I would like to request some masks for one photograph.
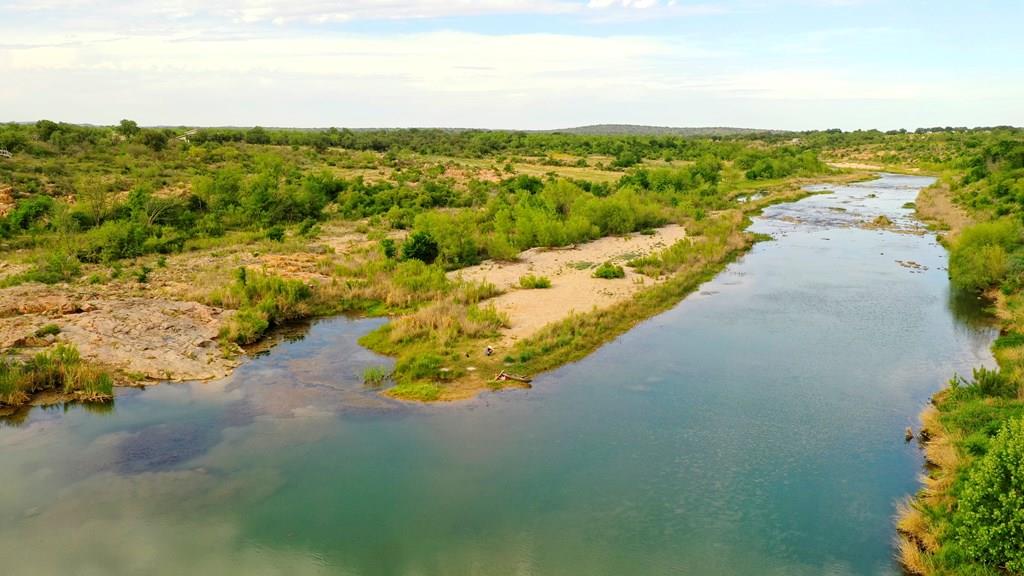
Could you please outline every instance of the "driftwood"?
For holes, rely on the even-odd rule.
[[[532,381],[530,378],[509,373],[502,371],[493,379],[496,381],[515,381],[525,383],[529,383]]]

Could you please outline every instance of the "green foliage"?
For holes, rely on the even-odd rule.
[[[119,133],[127,138],[131,138],[137,135],[141,131],[136,121],[126,119],[122,119],[116,129]]]
[[[418,231],[410,235],[402,245],[402,257],[405,259],[413,259],[418,260],[427,264],[433,263],[437,258],[439,254],[438,244],[428,232]]]
[[[363,374],[364,385],[374,387],[379,387],[384,383],[388,376],[388,371],[386,368],[378,366],[371,366],[364,369]]]
[[[397,248],[395,243],[393,239],[389,238],[385,238],[380,241],[381,248],[385,258],[390,259],[394,259],[397,254]]]
[[[443,364],[443,359],[439,356],[435,354],[416,354],[411,356],[401,358],[397,363],[394,371],[396,375],[407,381],[430,380],[436,380],[440,378]]]
[[[1006,278],[1011,269],[1011,255],[1024,243],[1024,231],[1016,220],[1002,219],[991,222],[980,223],[964,229],[952,247],[949,260],[949,270],[952,281],[959,288],[972,291],[980,291],[994,286]]]
[[[284,279],[280,277],[251,271],[245,272],[237,271],[235,283],[225,290],[218,291],[211,295],[210,299],[212,303],[237,310],[223,329],[221,335],[226,340],[240,344],[250,344],[257,341],[268,329],[283,322],[308,316],[313,312],[313,291],[301,281]]]
[[[442,389],[437,383],[429,382],[404,382],[396,385],[388,390],[388,394],[393,397],[406,400],[425,402],[437,401],[441,395]]]
[[[625,271],[623,267],[609,262],[605,262],[598,266],[593,273],[593,277],[605,279],[617,279],[625,277]]]
[[[536,276],[531,274],[522,276],[519,279],[519,283],[522,288],[529,289],[544,289],[549,288],[552,286],[550,279],[544,276]]]
[[[284,227],[280,225],[274,225],[267,229],[265,234],[266,234],[267,239],[277,242],[281,242],[284,240],[285,232]]]
[[[45,390],[56,390],[85,401],[106,401],[113,398],[113,380],[106,374],[84,364],[77,350],[73,346],[66,344],[59,344],[50,350],[38,353],[27,360],[19,361],[4,357],[0,359],[0,405],[19,405],[29,400],[32,394]]]
[[[4,279],[0,285],[5,286],[17,285],[26,282],[38,282],[46,284],[52,284],[73,281],[81,275],[81,264],[76,257],[63,251],[57,250],[42,258],[27,272],[10,276]]]
[[[988,397],[1016,398],[1018,391],[1017,384],[1009,377],[1000,370],[990,370],[983,367],[973,369],[972,379],[969,383],[956,375],[949,383],[952,397],[956,399],[962,399]]]
[[[140,139],[141,143],[154,151],[159,152],[165,149],[167,146],[169,139],[168,135],[163,130],[148,129],[141,132]]]
[[[1024,419],[1014,419],[1005,424],[991,443],[988,452],[972,467],[958,491],[957,507],[953,517],[956,541],[971,559],[991,565],[1002,567],[1013,573],[1024,573]]]

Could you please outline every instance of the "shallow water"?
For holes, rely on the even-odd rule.
[[[315,322],[304,339],[288,342],[246,364],[229,380],[122,391],[108,414],[71,408],[35,409],[0,429],[0,573],[9,574],[350,574],[355,575],[894,574],[891,519],[897,499],[915,490],[921,459],[916,445],[903,443],[903,430],[953,372],[992,362],[988,348],[994,333],[975,299],[950,296],[944,254],[932,235],[907,233],[916,227],[904,205],[929,178],[886,176],[767,210],[752,228],[777,238],[763,243],[673,310],[651,319],[586,359],[536,379],[532,390],[507,392],[456,405],[416,407],[381,399],[359,385],[362,368],[390,362],[360,348],[355,340],[381,321],[337,319]],[[900,232],[855,227],[883,212],[894,220]]]

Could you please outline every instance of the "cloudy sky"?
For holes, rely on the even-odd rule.
[[[820,128],[890,128],[944,125],[1024,125],[1024,2],[1017,0],[154,0],[145,3],[103,0],[0,0],[0,121],[48,119],[109,124],[127,116],[147,125],[381,126],[444,126],[536,129],[603,123],[803,129]]]

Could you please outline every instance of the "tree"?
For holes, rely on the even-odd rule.
[[[116,130],[125,137],[130,139],[137,135],[141,130],[135,121],[126,119],[122,119]]]

